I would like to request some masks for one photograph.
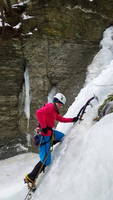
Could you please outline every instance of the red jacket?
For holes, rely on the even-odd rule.
[[[54,104],[55,103],[46,103],[48,104],[44,104],[46,105],[40,108],[40,109],[36,111],[36,118],[39,123],[41,127],[41,128],[45,128],[48,127],[53,128],[55,126],[55,122],[56,120],[62,122],[73,122],[73,118],[65,118],[60,115],[57,110]],[[52,133],[52,131],[50,130],[48,130],[47,134],[46,134],[42,132],[42,135],[50,136]]]

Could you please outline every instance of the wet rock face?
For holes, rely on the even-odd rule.
[[[31,116],[33,117],[34,114],[36,109],[37,108],[42,105],[47,101],[47,96],[52,87],[56,87],[56,90],[62,92],[66,95],[67,99],[67,103],[64,109],[66,110],[68,107],[73,101],[75,97],[79,91],[84,82],[85,75],[86,69],[86,63],[89,64],[96,50],[96,49],[95,45],[91,45],[90,47],[86,44],[78,44],[73,40],[70,41],[66,40],[66,41],[59,39],[61,40],[51,40],[47,38],[42,39],[34,37],[31,40],[26,43],[24,50],[24,54],[26,58],[29,67],[30,83],[32,99],[32,102],[31,107],[32,111]]]
[[[21,88],[22,90],[23,78],[23,74],[24,70],[23,63],[23,57],[22,55],[20,42],[18,39],[12,40],[0,39],[0,88],[0,147],[6,145],[6,144],[11,142],[11,140],[18,138],[19,133],[18,126],[18,104],[19,100],[18,98]]]
[[[43,35],[50,37],[54,36],[55,37],[65,39],[75,39],[75,40],[83,43],[83,41],[88,42],[94,42],[96,43],[101,39],[103,31],[112,21],[113,14],[111,10],[112,10],[113,4],[112,0],[109,1],[109,5],[104,1],[99,0],[99,1],[95,0],[91,1],[87,0],[83,1],[82,0],[68,1],[69,0],[64,1],[58,0],[56,3],[54,0],[48,1],[38,1],[34,0],[28,8],[27,12],[31,15],[36,17],[33,19],[28,19],[26,24],[25,20],[23,25],[24,29],[24,33],[28,31],[30,26],[32,31],[34,31],[36,27],[37,29],[37,33],[42,36]]]
[[[111,1],[101,0],[86,1],[78,0],[61,0],[55,1],[34,0],[30,1],[22,7],[20,6],[14,7],[11,13],[7,9],[5,21],[11,25],[4,28],[0,27],[0,107],[0,142],[1,152],[6,152],[5,154],[1,153],[0,156],[5,157],[16,154],[16,150],[15,146],[17,143],[26,144],[25,136],[26,132],[32,132],[35,125],[35,110],[45,103],[47,100],[47,96],[53,87],[55,87],[56,91],[63,92],[67,98],[67,104],[64,109],[63,113],[65,112],[80,90],[84,83],[85,75],[87,66],[91,61],[93,57],[98,50],[98,44],[102,36],[103,31],[112,23],[113,14],[112,10],[113,4],[112,0]],[[24,80],[24,72],[26,67],[28,67],[30,83],[31,107],[31,116],[29,129],[27,129],[27,122],[24,111],[24,107],[25,93],[23,92]],[[21,21],[21,26],[18,30],[13,27]],[[7,145],[10,150],[8,155],[7,153]]]

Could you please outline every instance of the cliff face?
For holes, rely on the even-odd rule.
[[[14,142],[18,136],[18,103],[19,99],[18,99],[20,91],[21,91],[23,82],[23,75],[24,71],[23,62],[23,57],[20,43],[18,39],[11,39],[7,40],[2,38],[1,40],[0,38],[0,147],[4,149],[4,145]]]
[[[5,25],[4,27],[0,26],[0,107],[0,142],[1,152],[0,156],[1,158],[10,156],[17,153],[17,143],[26,144],[26,137],[25,133],[27,132],[31,133],[35,125],[35,109],[47,102],[47,96],[53,87],[58,91],[63,92],[67,97],[67,105],[64,110],[65,111],[73,101],[80,89],[83,85],[87,66],[91,61],[98,48],[98,44],[102,36],[103,31],[112,23],[113,19],[113,11],[112,13],[113,4],[112,0],[107,1],[105,0],[83,1],[79,0],[73,1],[74,0],[60,1],[41,1],[34,0],[23,3],[23,5],[13,5],[12,11],[8,13],[8,8],[4,19],[10,26]],[[30,110],[31,112],[29,128],[27,128],[27,121],[24,112],[24,107],[25,93],[23,92],[24,82],[24,72],[26,68],[28,68],[30,84],[31,105]],[[17,28],[13,27],[20,23],[18,30]]]

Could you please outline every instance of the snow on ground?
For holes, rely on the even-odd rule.
[[[24,189],[25,190],[24,193],[27,192],[27,191],[24,184],[23,178],[34,166],[38,161],[39,159],[37,155],[37,154],[30,153],[26,153],[26,154],[19,155],[11,158],[0,161],[0,175],[1,179],[0,184],[0,200],[4,200],[5,199],[10,200],[8,199],[15,200],[20,200],[22,197],[23,199],[23,194],[22,190]],[[16,194],[16,198],[15,196]]]
[[[3,26],[1,17],[0,19],[0,27],[2,27]],[[4,23],[4,26],[11,26],[7,23]]]
[[[30,2],[30,0],[22,1],[20,0],[20,2],[19,0],[17,4],[13,4],[12,7],[13,8],[24,5]]]
[[[95,62],[95,57],[93,60],[92,65],[94,72],[94,77],[92,76],[91,65],[89,68],[89,77],[86,86],[82,89],[69,109],[65,116],[75,116],[86,101],[94,95],[97,95],[99,99],[99,103],[95,100],[92,101],[93,106],[92,108],[89,106],[82,122],[75,124],[72,128],[72,124],[64,124],[62,123],[58,124],[57,129],[62,131],[67,134],[62,144],[58,145],[55,149],[53,153],[53,161],[48,171],[44,177],[38,189],[34,195],[33,200],[39,199],[40,200],[51,200],[49,199],[58,200],[69,200],[67,199],[74,200],[113,200],[113,169],[113,162],[113,114],[106,115],[103,119],[96,123],[92,120],[97,114],[98,107],[104,100],[107,96],[112,93],[113,89],[113,52],[107,49],[111,49],[111,45],[112,41],[111,38],[113,34],[113,28],[110,28],[105,31],[103,40],[107,39],[106,40],[105,45],[101,49],[104,53],[101,54]],[[35,165],[38,160],[37,155],[33,154],[24,154],[6,160],[0,161],[0,176],[2,181],[0,183],[0,190],[2,191],[0,194],[0,200],[23,200],[27,191],[23,183],[23,179],[24,175],[30,171]],[[105,65],[100,62],[106,54],[110,60],[105,60]]]

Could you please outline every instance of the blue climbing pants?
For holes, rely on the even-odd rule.
[[[51,153],[50,149],[51,145],[51,136],[42,136],[42,141],[41,139],[42,145],[40,145],[40,149],[39,154],[41,163],[42,162],[44,162],[45,167],[46,166],[50,164],[51,162]],[[53,130],[54,137],[54,141],[58,141],[60,142],[64,136],[64,135],[63,133],[56,130]]]

